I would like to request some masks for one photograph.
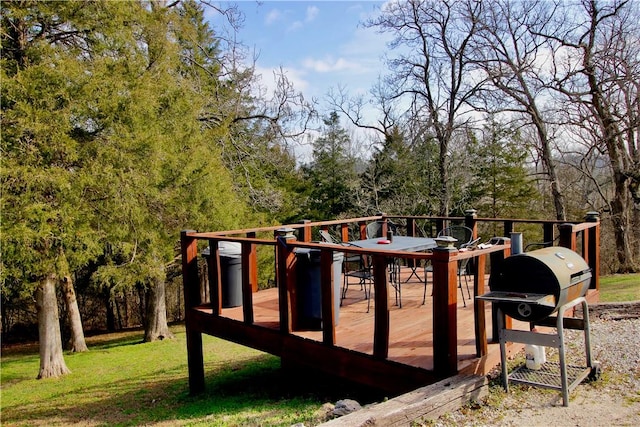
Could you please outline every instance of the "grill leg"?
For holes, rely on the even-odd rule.
[[[504,315],[501,309],[499,307],[497,310],[497,321],[499,338],[500,352],[501,358],[502,380],[504,389],[507,394],[509,390],[508,381],[507,358],[506,348],[505,325],[504,326],[505,320]]]
[[[569,406],[569,382],[567,379],[567,363],[565,355],[564,330],[564,313],[566,309],[563,304],[558,311],[558,316],[556,319],[556,329],[558,332],[558,351],[560,358],[560,378],[562,386],[562,406]]]

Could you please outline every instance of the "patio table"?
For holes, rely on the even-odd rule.
[[[377,249],[412,252],[417,252],[432,249],[438,246],[435,239],[422,237],[400,236],[393,236],[393,240],[388,243],[380,243],[388,241],[384,238],[375,238],[352,241],[348,242],[352,245],[365,249]],[[396,292],[396,303],[400,308],[402,307],[401,294],[401,287],[399,275],[399,266],[394,260],[389,276],[390,281]],[[412,275],[416,275],[416,267],[412,267]]]

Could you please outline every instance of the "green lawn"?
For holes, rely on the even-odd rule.
[[[640,301],[640,274],[626,274],[624,275],[618,275],[602,276],[600,279],[600,301],[605,302],[615,302]]]
[[[89,352],[65,355],[65,360],[72,373],[57,379],[35,380],[40,365],[36,346],[3,349],[0,381],[1,422],[3,426],[26,425],[138,425],[145,424],[227,426],[288,426],[302,421],[308,426],[318,424],[321,404],[344,398],[379,399],[354,386],[325,378],[306,379],[285,373],[281,368],[279,358],[209,336],[203,335],[207,392],[197,396],[188,396],[185,332],[182,326],[172,327],[177,339],[151,343],[142,343],[142,331],[112,334],[88,338]]]
[[[101,335],[87,338],[90,352],[65,355],[65,360],[72,373],[58,379],[36,380],[39,364],[36,344],[2,349],[0,385],[1,422],[2,426],[27,425],[138,425],[145,424],[227,426],[288,426],[302,421],[308,426],[320,423],[321,404],[345,398],[353,398],[363,403],[378,401],[385,396],[322,376],[311,379],[282,371],[279,358],[209,336],[203,335],[207,392],[197,396],[188,395],[185,334],[183,326],[174,326],[175,340],[142,344],[142,331],[136,331]],[[618,302],[640,300],[640,274],[601,277],[601,300]]]

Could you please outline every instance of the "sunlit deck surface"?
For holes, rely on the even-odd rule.
[[[428,370],[434,370],[433,349],[433,311],[431,293],[433,282],[431,273],[427,273],[427,297],[423,306],[424,285],[414,274],[410,279],[411,269],[403,266],[400,278],[402,289],[402,308],[396,305],[394,288],[389,288],[390,331],[388,360]],[[340,308],[338,322],[336,326],[336,346],[371,355],[373,354],[374,319],[374,298],[370,302],[370,308],[364,292],[356,279],[350,277],[350,285]],[[458,344],[458,370],[482,373],[483,367],[477,366],[480,361],[476,355],[473,309],[473,277],[469,276],[471,299],[468,298],[466,284],[461,281],[467,302],[466,308],[458,292],[457,316]],[[278,292],[275,288],[260,291],[254,294],[254,325],[275,330],[279,329]],[[243,316],[243,307],[222,308],[222,316],[242,322]],[[322,342],[322,330],[315,331],[293,331],[294,335]],[[499,348],[497,344],[489,344],[489,359],[499,362]],[[485,304],[487,330],[491,331],[491,304]],[[422,270],[418,269],[419,277],[424,278]],[[207,313],[211,309],[201,309]]]

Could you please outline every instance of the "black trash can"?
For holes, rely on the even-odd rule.
[[[322,328],[322,304],[320,274],[320,257],[321,251],[317,249],[296,248],[294,251],[296,258],[297,290],[297,318],[299,328],[304,329],[317,330]],[[344,254],[341,252],[333,252],[333,263],[332,263],[334,295],[334,316],[335,324],[338,325],[340,301],[340,288],[342,269],[342,265]]]
[[[220,241],[218,244],[220,259],[222,303],[222,307],[225,308],[237,307],[242,305],[242,274],[241,251],[241,244],[236,242],[230,242]],[[203,252],[203,256],[207,259],[210,255],[210,248],[206,248]]]

